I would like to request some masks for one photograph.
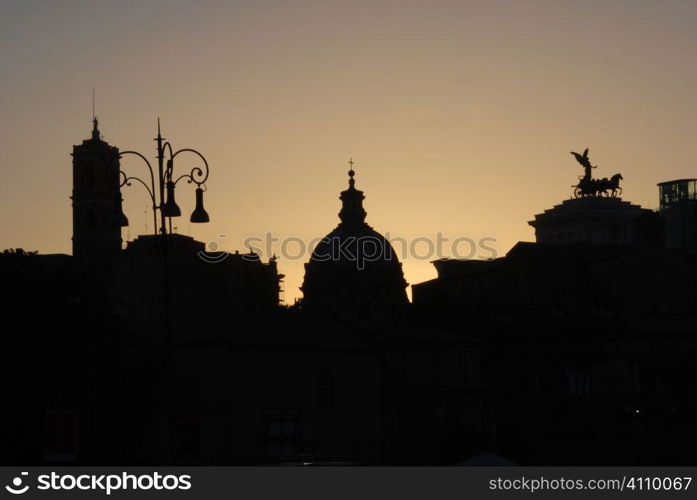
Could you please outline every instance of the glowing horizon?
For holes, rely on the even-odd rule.
[[[90,136],[93,85],[96,89],[96,109],[104,139],[115,146],[153,156],[157,117],[161,116],[163,135],[178,147],[195,147],[209,159],[211,171],[205,203],[212,222],[189,227],[188,215],[193,208],[193,188],[176,192],[183,215],[178,231],[208,243],[227,233],[222,249],[235,252],[249,236],[321,238],[338,224],[339,194],[346,186],[349,157],[355,160],[357,187],[366,193],[367,222],[381,233],[412,239],[441,232],[451,237],[496,237],[499,256],[517,242],[535,239],[527,220],[571,196],[571,186],[582,172],[569,152],[588,148],[599,178],[622,172],[624,199],[654,209],[658,203],[657,182],[697,176],[691,164],[697,108],[697,3],[685,1],[483,2],[196,2],[27,2],[2,3],[0,56],[3,78],[0,160],[2,164],[2,248],[21,248],[48,253],[71,253],[71,147]],[[124,209],[131,224],[123,234],[125,240],[152,230],[145,194],[135,186],[123,189]],[[286,276],[286,303],[300,296],[304,261],[280,261],[278,270]],[[404,260],[406,281],[416,283],[436,276],[429,261]],[[123,165],[135,175],[141,166],[127,159]]]

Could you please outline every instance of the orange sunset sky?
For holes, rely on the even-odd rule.
[[[209,243],[226,233],[222,248],[231,251],[241,247],[245,238],[270,233],[279,238],[296,237],[308,240],[325,235],[338,224],[339,192],[347,187],[348,158],[354,157],[358,189],[365,191],[369,225],[394,237],[494,237],[500,255],[518,241],[535,239],[528,219],[568,197],[581,169],[569,153],[589,146],[596,177],[623,173],[624,199],[652,208],[657,206],[657,181],[697,176],[693,162],[697,111],[697,1],[490,1],[159,1],[0,1],[0,6],[0,137],[2,248],[16,247],[48,253],[71,252],[71,147],[90,136],[92,87],[96,87],[96,109],[104,139],[123,150],[132,149],[153,157],[157,116],[161,117],[164,136],[176,146],[200,149],[212,166],[205,203],[212,222],[201,226],[187,223],[195,195],[190,185],[176,191],[184,217],[176,222],[179,232]],[[124,210],[132,223],[122,234],[127,240],[152,229],[145,193],[136,185],[124,189]],[[304,258],[279,260],[279,270],[286,275],[286,302],[300,296]],[[415,284],[435,276],[429,260],[405,259],[406,280]],[[131,159],[121,164],[133,176],[143,167]]]

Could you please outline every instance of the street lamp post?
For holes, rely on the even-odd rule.
[[[190,218],[191,223],[209,223],[209,216],[203,205],[203,194],[209,174],[208,162],[202,154],[192,148],[185,148],[175,151],[170,143],[161,136],[160,122],[158,117],[158,133],[156,138],[158,167],[156,176],[154,169],[145,156],[135,151],[123,151],[117,156],[134,155],[144,160],[150,177],[145,180],[139,177],[131,176],[119,169],[120,183],[119,188],[131,185],[132,181],[137,181],[145,187],[152,202],[155,236],[159,233],[163,284],[163,315],[161,323],[164,329],[165,350],[163,372],[164,379],[163,404],[163,415],[164,463],[171,463],[173,459],[172,452],[172,406],[174,367],[173,359],[174,343],[170,313],[171,294],[168,258],[170,237],[172,230],[171,218],[181,216],[181,211],[175,200],[175,188],[181,180],[196,184],[196,204]],[[174,159],[183,152],[197,155],[204,165],[194,167],[187,173],[174,177]],[[121,194],[117,194],[116,216],[122,226],[128,225],[128,221],[121,208]],[[159,212],[159,232],[158,228],[158,210]]]

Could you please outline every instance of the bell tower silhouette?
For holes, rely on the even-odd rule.
[[[119,150],[101,139],[97,118],[93,117],[92,137],[73,147],[73,189],[71,198],[73,210],[73,235],[72,239],[73,255],[78,258],[91,261],[104,261],[118,253],[122,246],[121,227],[129,224],[121,210],[122,200],[119,185]]]

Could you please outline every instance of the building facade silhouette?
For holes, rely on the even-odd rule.
[[[697,179],[682,179],[659,183],[659,213],[665,221],[666,231],[666,246],[670,248],[681,248],[689,252],[693,255],[697,255]]]
[[[413,305],[417,313],[454,332],[475,334],[482,340],[485,375],[497,394],[495,413],[498,452],[517,463],[562,465],[677,464],[694,463],[697,431],[693,423],[697,415],[697,372],[692,360],[697,351],[697,260],[684,250],[664,248],[657,216],[620,200],[584,198],[565,202],[535,218],[537,243],[518,242],[505,256],[487,261],[443,259],[434,262],[438,277],[413,286]],[[648,229],[638,230],[645,222]]]
[[[656,246],[664,246],[664,223],[660,216],[654,212],[616,197],[591,196],[568,199],[536,216],[529,224],[535,229],[536,241],[540,243],[573,243],[582,242],[599,245],[616,244],[640,244]]]

